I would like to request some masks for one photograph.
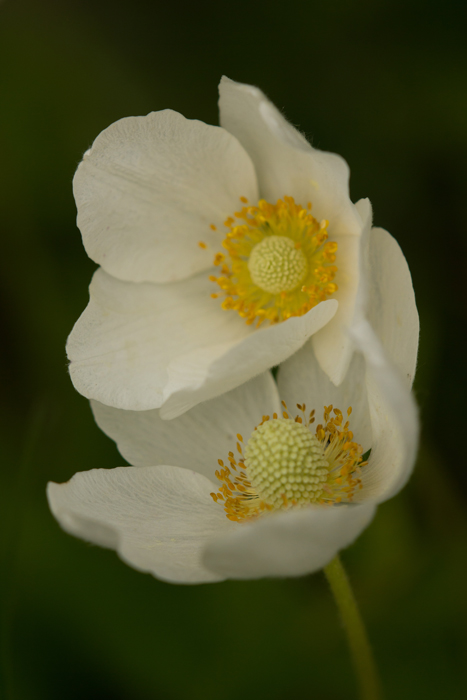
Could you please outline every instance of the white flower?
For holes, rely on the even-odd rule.
[[[291,576],[309,573],[326,565],[340,549],[351,543],[372,519],[377,503],[392,497],[405,483],[413,466],[417,440],[417,414],[410,390],[415,368],[418,340],[418,320],[408,268],[395,241],[385,231],[375,231],[362,266],[372,272],[365,278],[368,289],[356,302],[371,299],[352,335],[357,349],[343,383],[336,387],[319,366],[310,342],[280,367],[277,386],[269,371],[224,395],[201,404],[172,421],[163,421],[157,410],[136,412],[120,410],[93,401],[94,414],[100,427],[116,441],[122,455],[135,466],[78,473],[66,484],[49,483],[48,494],[51,510],[65,531],[97,544],[115,549],[126,563],[168,581],[190,583],[269,576]],[[283,416],[280,398],[285,401],[292,419],[296,404],[302,423]],[[311,408],[319,423],[325,406],[322,426],[308,425]],[[354,409],[346,426],[348,406]],[[367,464],[361,457],[371,449]],[[243,455],[235,456],[237,443]]]
[[[337,386],[342,381],[352,358],[350,331],[359,321],[355,303],[360,285],[359,247],[363,234],[371,229],[371,208],[366,200],[353,205],[348,196],[348,166],[340,156],[315,150],[297,130],[293,128],[257,88],[223,79],[220,85],[220,127],[209,126],[169,110],[120,120],[101,133],[79,166],[73,183],[80,227],[88,256],[101,265],[90,286],[90,302],[71,334],[67,347],[73,384],[84,395],[116,408],[144,410],[160,407],[163,418],[173,418],[202,401],[218,396],[288,358],[310,338],[320,365]]]

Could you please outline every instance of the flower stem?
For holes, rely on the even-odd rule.
[[[329,583],[346,633],[354,666],[358,681],[361,700],[382,700],[382,690],[374,659],[365,628],[347,575],[338,555],[323,569]]]

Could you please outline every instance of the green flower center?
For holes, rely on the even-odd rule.
[[[323,444],[311,432],[309,427],[290,419],[281,419],[277,418],[263,423],[253,432],[245,448],[245,464],[251,484],[261,499],[274,507],[281,507],[284,502],[284,495],[289,500],[294,500],[298,505],[319,501],[323,494],[323,487],[326,483],[329,472],[329,463],[325,457]]]
[[[285,236],[272,235],[265,238],[252,249],[248,263],[248,267],[252,280],[258,287],[271,294],[276,294],[293,290],[304,281],[308,268],[307,260],[301,249],[296,247],[292,239]]]

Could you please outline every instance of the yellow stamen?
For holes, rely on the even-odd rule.
[[[335,265],[337,242],[327,242],[327,220],[318,221],[310,214],[311,202],[307,202],[307,209],[296,203],[293,198],[286,196],[273,204],[261,199],[256,206],[245,206],[224,222],[228,231],[222,245],[226,253],[217,253],[213,262],[217,266],[225,262],[221,275],[215,279],[226,297],[221,308],[236,310],[247,324],[277,323],[294,316],[300,316],[337,291],[337,285],[333,282],[337,269]],[[240,197],[242,203],[247,204],[246,198]]]
[[[342,410],[326,405],[323,411],[323,423],[317,426],[314,435],[311,429],[314,418],[314,410],[305,418],[306,404],[296,404],[304,416],[278,418],[275,412],[271,421],[266,415],[255,429],[246,444],[245,457],[235,461],[233,452],[229,452],[229,464],[238,473],[234,476],[222,460],[218,460],[221,470],[216,470],[216,476],[222,484],[218,493],[210,493],[215,502],[222,501],[227,518],[239,522],[257,517],[267,511],[317,504],[326,505],[352,501],[355,491],[362,488],[361,469],[368,463],[362,461],[363,448],[353,440],[348,420],[342,428],[343,418]],[[242,448],[237,441],[237,449],[242,455]],[[237,434],[238,441],[243,437]],[[352,413],[349,407],[347,415]]]

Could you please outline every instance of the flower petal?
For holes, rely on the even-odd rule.
[[[404,257],[396,241],[383,229],[372,229],[368,251],[363,245],[362,252],[366,257],[367,272],[365,276],[367,289],[363,286],[357,304],[362,310],[366,307],[368,321],[363,318],[351,328],[351,333],[354,341],[365,357],[367,366],[366,381],[373,438],[371,458],[365,473],[364,486],[358,498],[380,501],[389,499],[405,485],[413,469],[417,450],[419,429],[417,408],[410,390],[414,377],[418,347],[419,323],[410,273]]]
[[[336,282],[339,290],[332,296],[339,302],[339,308],[334,318],[313,337],[313,345],[316,356],[322,368],[334,383],[338,386],[343,380],[349,367],[354,347],[349,332],[352,324],[359,321],[362,316],[363,309],[356,303],[361,285],[366,283],[364,277],[367,272],[363,267],[364,252],[369,244],[372,219],[372,208],[368,199],[358,201],[355,207],[361,220],[362,235],[358,238],[353,236],[337,236],[335,240],[338,244],[338,253]]]
[[[212,285],[204,274],[168,285],[136,284],[120,281],[98,269],[90,286],[90,302],[70,335],[67,346],[72,381],[78,391],[107,405],[130,410],[146,410],[163,406],[163,418],[174,418],[200,402],[212,398],[232,389],[284,360],[298,349],[315,332],[331,319],[338,306],[335,300],[323,301],[302,317],[292,318],[281,324],[256,330],[249,326],[235,313],[223,310],[210,296]]]
[[[298,576],[314,572],[322,568],[343,548],[349,546],[370,522],[375,512],[375,506],[371,505],[323,507],[312,506],[264,516],[251,523],[246,523],[212,541],[207,542],[203,557],[203,564],[212,571],[227,578],[248,579],[272,576]]]
[[[328,219],[330,238],[340,235],[360,235],[360,222],[349,196],[349,170],[347,164],[340,156],[314,149],[306,140],[283,116],[258,88],[238,83],[223,77],[219,86],[220,98],[220,124],[237,138],[252,158],[257,173],[261,197],[273,202],[285,195],[292,196],[304,207],[309,200],[313,205],[313,214],[318,220]]]
[[[387,358],[379,340],[368,322],[363,320],[353,331],[355,342],[364,355],[367,364],[366,383],[372,431],[372,450],[369,463],[365,470],[362,490],[358,494],[358,500],[380,502],[391,498],[405,485],[413,469],[418,443],[418,418],[417,409],[406,378]]]
[[[319,304],[302,317],[293,317],[282,323],[262,328],[250,334],[241,341],[224,348],[224,353],[214,360],[207,369],[204,381],[192,389],[186,380],[184,387],[173,383],[166,392],[167,400],[161,408],[161,416],[166,419],[174,418],[198,403],[214,397],[250,379],[266,369],[278,365],[299,349],[310,336],[324,326],[334,315],[338,306],[336,300],[327,300]],[[177,362],[177,370],[184,374],[190,366],[186,363],[195,358],[184,356]]]
[[[188,120],[176,112],[165,110],[142,117],[132,117],[118,120],[99,135],[79,166],[74,179],[74,193],[78,209],[78,223],[88,255],[108,272],[123,280],[164,282],[182,279],[211,266],[213,254],[219,249],[219,234],[210,229],[210,225],[222,226],[224,220],[239,208],[241,195],[254,202],[258,198],[256,176],[250,158],[236,139],[223,129],[194,120]],[[207,250],[197,245],[200,241],[208,246]]]
[[[410,388],[414,378],[418,350],[419,332],[419,320],[410,272],[404,256],[396,240],[385,230],[375,227],[371,233],[369,257],[369,265],[371,272],[371,288],[368,295],[369,306],[368,315],[371,324],[379,338],[385,351],[407,380]]]
[[[170,421],[162,420],[158,410],[146,411],[126,411],[109,407],[97,402],[91,403],[98,426],[110,437],[116,441],[120,453],[134,466],[148,466],[152,464],[173,462],[180,466],[203,474],[214,481],[219,457],[226,462],[229,451],[235,451],[238,432],[247,440],[264,414],[272,414],[281,410],[277,386],[271,374],[266,372],[218,398],[199,404],[183,415]]]
[[[206,570],[201,561],[201,554],[207,539],[217,535],[222,530],[229,531],[235,525],[226,519],[222,508],[216,507],[209,494],[213,487],[205,477],[191,471],[169,466],[152,467],[123,467],[110,470],[99,469],[78,473],[66,484],[49,483],[47,491],[50,508],[64,530],[71,534],[107,548],[115,549],[123,560],[132,567],[168,581],[183,583],[197,583],[222,580],[223,576]]]
[[[331,404],[342,411],[344,415],[349,407],[353,408],[350,420],[350,426],[358,443],[362,445],[365,453],[372,445],[372,434],[367,393],[365,382],[366,366],[362,353],[355,353],[350,366],[343,382],[338,386],[334,385],[320,367],[313,350],[313,345],[310,340],[299,351],[280,366],[277,378],[280,398],[285,401],[292,416],[297,403],[306,404],[306,411],[316,410],[316,424],[322,422],[323,408]]]

